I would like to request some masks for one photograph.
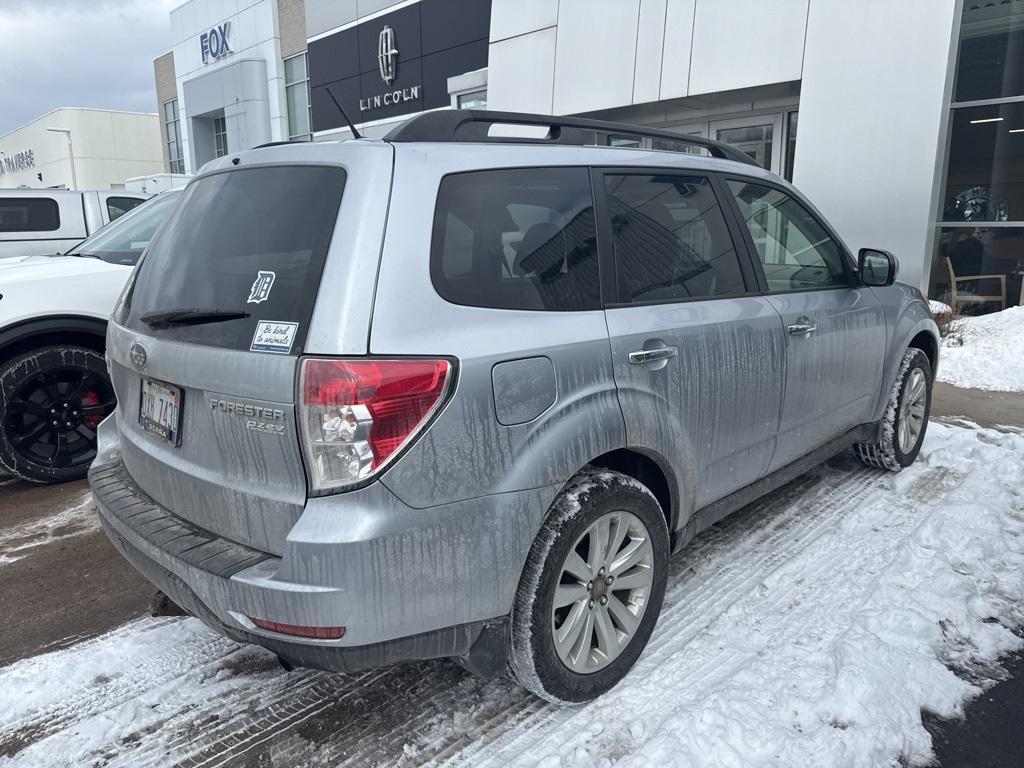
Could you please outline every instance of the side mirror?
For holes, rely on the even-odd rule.
[[[867,286],[876,287],[884,287],[892,285],[896,278],[898,270],[898,262],[892,254],[883,250],[868,248],[861,248],[858,255],[858,270],[862,283]]]

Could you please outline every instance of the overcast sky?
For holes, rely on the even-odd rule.
[[[170,49],[169,10],[184,0],[0,0],[0,136],[57,107],[72,106],[156,112],[156,101],[152,60]]]

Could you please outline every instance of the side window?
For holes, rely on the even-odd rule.
[[[780,190],[750,182],[730,180],[728,184],[737,201],[742,216],[750,233],[764,270],[770,292],[839,287],[852,285],[852,280],[841,248],[809,211],[795,199]]]
[[[613,238],[617,300],[622,303],[665,302],[743,294],[746,290],[738,258],[724,218],[708,179],[702,176],[660,173],[656,174],[605,174]]]
[[[0,198],[0,232],[36,232],[55,231],[60,228],[59,208],[55,200],[48,198]]]
[[[433,284],[440,296],[455,304],[506,309],[563,311],[600,309],[601,303],[594,213],[589,173],[586,168],[531,168],[469,172],[446,176],[441,182],[434,219],[430,267]]]
[[[106,203],[109,219],[113,221],[139,205],[145,201],[137,198],[119,197],[108,197]]]

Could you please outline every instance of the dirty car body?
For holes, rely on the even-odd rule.
[[[877,439],[885,425],[888,398],[908,347],[917,346],[936,364],[937,331],[918,290],[896,283],[868,287],[839,237],[795,188],[757,167],[721,157],[649,150],[507,141],[396,140],[277,145],[225,157],[203,168],[144,261],[109,324],[107,349],[118,409],[99,428],[99,452],[89,476],[103,525],[120,552],[179,605],[229,637],[265,646],[290,664],[342,671],[412,659],[454,657],[481,675],[504,669],[513,612],[533,548],[561,493],[582,471],[605,470],[634,478],[657,500],[673,552],[712,523],[841,450]],[[841,259],[842,273],[816,285],[813,260],[766,270],[757,237],[779,235],[744,225],[766,193],[793,201]],[[426,383],[412,419],[385,447],[382,406],[321,406],[369,370],[377,385],[405,365]],[[684,263],[667,265],[662,279],[644,278],[656,265],[626,263],[626,255],[675,249]],[[152,318],[182,308],[220,311],[196,322]],[[661,191],[676,202],[656,211],[643,208]],[[155,399],[174,416],[173,424],[148,411]],[[341,433],[345,448],[323,446]],[[307,234],[276,235],[290,226]]]

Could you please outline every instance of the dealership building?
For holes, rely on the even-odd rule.
[[[382,136],[397,123],[423,111],[446,108],[484,108],[594,117],[718,139],[742,148],[763,166],[791,180],[813,199],[854,250],[867,245],[891,250],[901,259],[901,278],[960,305],[995,309],[1020,303],[1024,252],[1024,0],[439,0],[191,0],[171,12],[173,50],[155,63],[167,171],[192,172],[210,158],[270,141],[339,139],[350,136],[343,113],[367,136]],[[626,133],[601,139],[613,144],[661,149],[664,143]]]
[[[0,137],[0,188],[55,188],[101,190],[124,189],[126,179],[159,173],[163,170],[157,114],[85,108],[58,108]]]

